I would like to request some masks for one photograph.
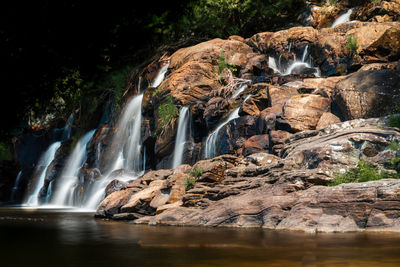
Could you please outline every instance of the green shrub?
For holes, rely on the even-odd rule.
[[[191,177],[187,177],[184,181],[185,190],[187,191],[193,188],[195,184],[196,180],[195,178],[190,176]]]
[[[221,74],[224,69],[228,68],[228,64],[226,62],[225,55],[225,51],[221,49],[220,51],[220,55],[218,59],[218,74]]]
[[[195,167],[197,168],[192,169],[190,173],[189,173],[191,177],[193,177],[197,179],[198,178],[203,174],[203,170],[199,167]]]
[[[336,5],[336,0],[329,0],[329,5],[333,6]]]
[[[158,114],[161,121],[161,123],[159,129],[164,127],[174,118],[178,117],[178,114],[179,112],[177,108],[173,102],[173,100],[171,96],[168,96],[165,101],[165,102],[159,105],[158,108]]]
[[[379,171],[370,163],[366,161],[360,160],[356,168],[351,169],[346,172],[342,174],[336,174],[332,182],[327,185],[330,186],[335,186],[344,183],[349,183],[364,182],[378,180],[386,178],[399,178],[399,175],[397,173],[393,174],[386,171]],[[396,162],[395,158],[393,162],[388,162],[387,167],[393,168],[393,167],[396,163],[400,162],[399,158]]]
[[[347,41],[346,48],[350,50],[350,52],[355,53],[357,53],[357,50],[359,46],[358,45],[357,40],[357,36],[349,35],[347,39]]]
[[[397,141],[393,140],[388,147],[390,150],[395,151],[399,150],[400,146],[399,148],[399,143]]]

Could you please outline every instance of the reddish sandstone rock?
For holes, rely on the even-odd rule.
[[[336,116],[333,114],[329,112],[326,112],[321,115],[321,116],[316,127],[317,130],[321,129],[328,126],[332,124],[339,123],[340,123],[340,119]]]
[[[253,136],[246,140],[243,144],[242,151],[242,155],[245,156],[255,153],[260,152],[266,152],[269,150],[270,140],[269,142],[269,137],[268,133],[263,135],[257,135]]]
[[[309,130],[315,129],[317,125],[319,120],[323,113],[329,110],[330,101],[328,98],[322,97],[318,95],[307,95],[303,96],[295,96],[290,99],[286,103],[284,107],[284,118],[289,124],[292,130],[296,132],[300,131]]]

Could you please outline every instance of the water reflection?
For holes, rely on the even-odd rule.
[[[128,223],[93,219],[93,213],[83,212],[62,212],[55,210],[27,210],[12,208],[0,208],[0,231],[1,237],[0,250],[2,266],[113,266],[400,266],[400,234],[390,233],[315,234],[308,234],[300,232],[270,231],[259,229],[251,229],[176,227],[137,226]]]

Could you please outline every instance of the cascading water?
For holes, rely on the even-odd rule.
[[[18,176],[17,174],[16,180],[12,189],[11,194],[10,200],[13,201],[15,200],[15,196],[17,192],[19,189],[19,185],[22,175],[22,171],[19,171]]]
[[[280,73],[282,75],[289,75],[307,69],[312,69],[314,70],[313,74],[317,77],[320,77],[320,72],[318,68],[312,66],[311,58],[308,51],[309,47],[310,46],[306,45],[302,54],[301,60],[299,60],[295,58],[286,68],[281,65],[280,59],[278,65],[274,57],[273,59],[270,55],[268,65],[269,63],[269,67]]]
[[[79,171],[86,159],[87,152],[86,147],[88,143],[91,139],[95,132],[95,130],[91,130],[91,131],[87,133],[80,139],[76,145],[65,166],[59,178],[58,177],[59,181],[57,185],[57,188],[53,194],[51,204],[63,206],[74,206],[74,192],[76,188],[78,181],[78,175]]]
[[[29,206],[38,206],[39,204],[39,193],[44,184],[46,175],[46,172],[50,164],[54,159],[56,153],[58,149],[61,145],[61,141],[58,141],[49,146],[49,147],[46,151],[41,157],[38,164],[37,169],[41,169],[37,180],[35,184],[34,189],[27,199],[24,205]]]
[[[237,118],[239,118],[239,111],[240,107],[238,107],[230,113],[228,117],[207,137],[205,147],[205,158],[212,158],[216,156],[217,156],[217,145],[218,135],[221,129],[227,124],[231,121]]]
[[[350,17],[353,11],[353,9],[349,9],[348,11],[338,17],[334,22],[331,27],[332,28],[336,27],[336,26],[350,21]]]
[[[231,99],[235,99],[238,96],[249,87],[248,86],[247,84],[242,84],[234,93],[231,97]]]
[[[93,184],[89,192],[89,196],[83,206],[88,209],[95,209],[100,202],[104,197],[105,193],[105,189],[110,182],[110,174],[114,171],[123,168],[132,171],[137,178],[144,173],[146,160],[144,152],[142,156],[141,128],[142,114],[141,106],[142,108],[143,93],[140,93],[132,98],[128,103],[117,125],[118,132],[114,137],[113,144],[117,143],[119,147],[117,150],[115,159],[109,167],[107,173],[103,177],[103,178]],[[164,79],[169,66],[169,61],[164,65],[162,66],[157,75],[151,84],[152,87],[156,87],[160,85]],[[117,179],[123,182],[134,179],[136,177],[129,176],[125,177],[121,176],[117,178]],[[140,87],[140,77],[139,80],[138,91],[141,92]]]
[[[179,120],[177,134],[176,138],[175,143],[173,158],[172,168],[175,168],[182,164],[184,151],[186,142],[187,142],[187,129],[190,127],[189,122],[190,115],[189,108],[187,107],[181,107],[179,114]]]
[[[152,81],[151,87],[157,87],[161,84],[165,77],[165,75],[168,69],[170,63],[168,60],[165,64],[165,65],[162,66],[153,82]]]

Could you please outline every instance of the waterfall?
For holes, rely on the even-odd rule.
[[[58,141],[49,146],[49,147],[41,157],[36,168],[40,170],[40,173],[35,184],[34,188],[32,192],[27,198],[26,203],[25,201],[24,205],[31,206],[38,206],[39,204],[39,195],[40,191],[44,184],[47,170],[49,166],[54,159],[56,152],[61,145],[61,141]]]
[[[170,62],[168,61],[165,65],[161,67],[156,77],[153,82],[152,81],[151,87],[157,87],[161,84],[164,79],[166,73],[168,69]]]
[[[227,124],[231,121],[237,118],[239,118],[239,111],[240,107],[238,107],[230,113],[228,117],[207,137],[205,147],[205,158],[212,158],[218,155],[217,152],[217,145],[218,135],[221,129]]]
[[[95,132],[95,130],[92,130],[87,133],[79,140],[74,149],[72,153],[68,159],[66,164],[59,178],[58,184],[51,202],[52,204],[64,206],[64,205],[73,206],[74,204],[74,197],[73,197],[76,186],[78,182],[78,175],[79,171],[86,159],[87,152],[86,147],[88,143],[91,139]]]
[[[242,84],[234,93],[231,97],[231,99],[235,99],[238,96],[249,87],[248,86],[247,84]]]
[[[175,143],[172,168],[175,168],[182,164],[185,145],[187,141],[187,130],[189,126],[190,128],[189,121],[190,115],[189,108],[187,107],[181,107],[179,114],[179,120],[176,138]]]
[[[348,11],[338,17],[334,22],[331,27],[332,28],[336,27],[337,25],[345,23],[350,21],[350,17],[353,11],[353,9],[349,9]]]
[[[95,209],[105,195],[105,189],[110,182],[110,174],[114,171],[122,168],[133,171],[133,172],[137,178],[144,173],[146,160],[144,152],[142,156],[141,126],[142,118],[142,107],[143,93],[140,87],[140,76],[139,79],[138,90],[139,94],[133,97],[128,103],[117,124],[117,133],[114,137],[112,143],[118,146],[115,159],[110,165],[106,174],[91,187],[89,196],[83,205],[86,209]],[[169,66],[169,61],[161,67],[157,75],[151,84],[151,87],[156,87],[160,85],[164,79]],[[134,179],[135,177],[130,176],[126,177],[118,177],[118,180],[125,182]]]
[[[10,200],[13,201],[15,200],[15,195],[19,189],[19,185],[22,175],[22,171],[23,170],[19,171],[18,176],[17,174],[16,180],[12,189]]]
[[[313,73],[316,77],[320,77],[320,72],[318,68],[312,66],[311,58],[308,51],[310,46],[306,45],[302,54],[301,59],[301,60],[294,59],[286,68],[282,68],[282,66],[280,63],[281,54],[279,60],[279,67],[277,64],[275,58],[274,58],[270,56],[269,59],[268,63],[269,67],[273,69],[283,75],[288,75],[293,74],[296,70],[309,69],[314,69],[314,73]]]

